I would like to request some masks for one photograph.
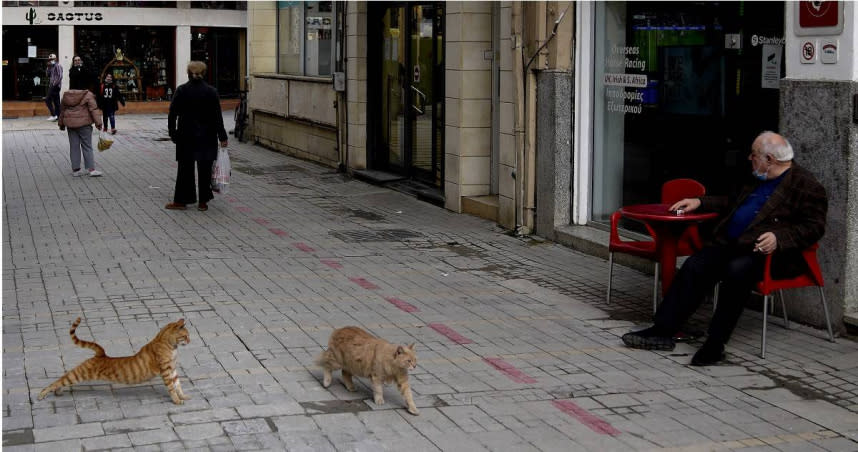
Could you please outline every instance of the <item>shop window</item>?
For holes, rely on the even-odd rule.
[[[659,202],[661,185],[667,180],[683,177],[696,179],[705,185],[708,193],[724,193],[743,181],[749,170],[745,159],[753,137],[763,130],[778,130],[778,80],[785,72],[783,61],[783,2],[747,2],[741,8],[728,2],[597,2],[594,50],[593,162],[592,175],[591,221],[606,222],[612,212],[623,205]],[[727,34],[740,36],[741,46],[733,49],[725,45]]]
[[[247,5],[246,1],[191,1],[191,8],[208,9],[235,10],[247,10]]]
[[[333,32],[335,28],[335,18],[333,10],[333,1],[310,1],[306,2],[284,1],[278,1],[278,73],[314,76],[324,76],[331,75],[333,63]]]
[[[76,41],[76,53],[82,57],[85,66],[96,75],[100,77],[103,71],[110,71],[123,87],[126,97],[130,100],[151,100],[167,98],[175,85],[175,46],[174,29],[170,27],[75,27]],[[113,64],[119,50],[127,64],[117,65]]]
[[[3,7],[25,7],[40,6],[44,7],[49,6],[58,6],[59,1],[44,1],[32,0],[30,1],[3,1],[2,4]]]
[[[239,94],[242,63],[241,58],[242,54],[240,44],[244,42],[245,33],[244,29],[205,27],[191,27],[191,59],[207,63],[206,81],[217,89],[220,96],[225,97],[233,97]]]
[[[84,1],[78,0],[74,2],[74,6],[79,7],[132,7],[136,8],[140,7],[159,8],[176,8],[176,1],[159,1],[155,0],[151,1],[147,0],[137,1]]]

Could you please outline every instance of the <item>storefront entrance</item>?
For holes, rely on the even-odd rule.
[[[623,205],[658,201],[662,183],[672,178],[691,177],[703,183],[709,193],[722,194],[743,181],[751,170],[746,159],[753,139],[761,130],[778,130],[779,81],[784,75],[784,2],[597,2],[595,8],[593,154],[591,221],[606,222],[611,213]]]
[[[48,57],[51,53],[57,54],[57,26],[4,26],[3,31],[3,82],[2,91],[4,100],[40,100],[45,97],[49,83],[46,73]]]
[[[373,169],[391,171],[438,188],[443,187],[443,124],[444,82],[443,3],[402,3],[370,2],[368,6],[369,52],[369,98],[374,101],[368,103],[370,159]]]

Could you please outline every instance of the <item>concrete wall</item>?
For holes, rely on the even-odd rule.
[[[571,71],[543,71],[537,74],[537,184],[537,192],[535,232],[544,237],[555,240],[555,227],[570,224],[571,166],[572,100],[573,79]]]
[[[248,96],[248,106],[251,116],[251,134],[257,142],[290,155],[335,167],[339,164],[337,137],[336,94],[330,77],[306,77],[298,75],[277,74],[277,13],[276,2],[248,2],[248,35],[251,76],[250,92]]]
[[[500,97],[499,101],[500,117],[500,130],[493,132],[499,134],[499,159],[496,163],[498,167],[498,224],[507,229],[515,229],[515,181],[513,177],[516,165],[514,115],[515,103],[515,93],[512,58],[513,58],[512,27],[511,21],[512,7],[511,1],[501,2],[500,15],[500,29],[494,32],[500,34],[500,47],[495,53],[500,59]]]
[[[444,184],[445,208],[461,213],[461,197],[488,195],[490,190],[491,163],[492,77],[492,6],[490,2],[446,2],[445,69],[445,179]]]
[[[841,327],[839,320],[844,312],[858,310],[858,226],[858,209],[855,202],[858,197],[858,128],[852,121],[853,95],[858,93],[858,83],[849,81],[785,80],[781,80],[781,131],[790,141],[795,151],[797,162],[814,173],[826,189],[829,199],[829,206],[826,233],[820,243],[819,257],[826,283],[825,290],[836,328]],[[790,315],[821,326],[825,320],[815,290],[793,290],[788,297],[788,311]]]
[[[347,121],[347,164],[350,170],[361,170],[367,168],[367,90],[368,86],[367,73],[367,7],[366,2],[348,2],[346,8],[346,33]]]

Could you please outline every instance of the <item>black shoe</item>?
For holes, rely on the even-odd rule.
[[[651,350],[672,351],[675,347],[675,343],[669,334],[665,334],[654,326],[640,331],[628,333],[622,336],[623,342],[630,347],[640,349]]]
[[[706,341],[694,355],[690,363],[693,366],[708,366],[716,364],[725,359],[724,346],[723,344]]]

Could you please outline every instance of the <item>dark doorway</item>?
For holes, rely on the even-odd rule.
[[[410,3],[370,2],[368,17],[370,33],[368,63],[369,73],[368,97],[377,101],[369,103],[368,112],[371,119],[369,134],[370,164],[372,168],[396,173],[440,189],[443,185],[443,159],[444,53],[443,30],[444,8],[441,2]]]

